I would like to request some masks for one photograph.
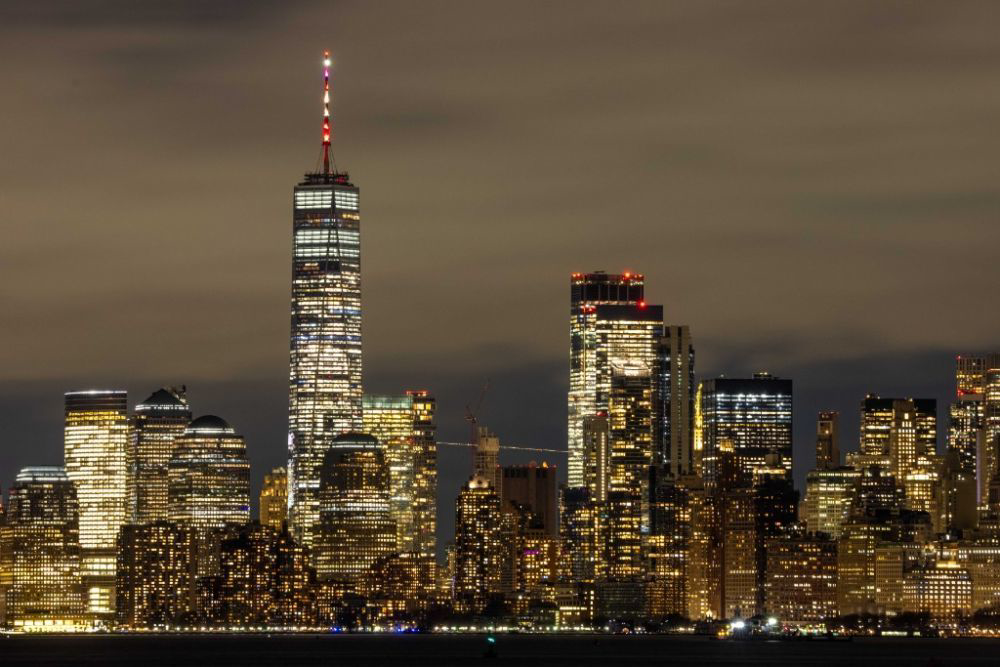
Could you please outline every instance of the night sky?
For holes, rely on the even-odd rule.
[[[481,418],[508,443],[565,448],[569,275],[573,270],[639,271],[647,276],[647,301],[663,304],[668,322],[692,326],[699,377],[766,370],[795,380],[796,477],[812,466],[815,411],[841,410],[846,449],[856,447],[858,404],[866,392],[937,398],[944,433],[955,353],[999,348],[1000,223],[1000,45],[996,2],[506,2],[233,2],[6,2],[0,5],[0,296],[0,485],[6,489],[22,465],[62,463],[62,392],[89,387],[127,388],[133,404],[164,384],[187,383],[194,412],[223,415],[247,438],[256,488],[267,469],[285,462],[292,187],[320,158],[322,50],[333,51],[334,156],[361,189],[366,391],[430,388],[439,399],[441,439],[465,439],[464,410],[490,378]],[[441,450],[441,533],[450,533],[455,493],[469,472],[468,450]]]

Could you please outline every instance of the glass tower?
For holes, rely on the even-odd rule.
[[[324,60],[325,72],[323,143],[323,170],[307,174],[293,190],[293,268],[292,272],[289,403],[289,512],[291,527],[304,546],[312,548],[319,517],[320,471],[325,453],[336,435],[361,429],[362,402],[361,291],[359,189],[349,181],[348,173],[331,168],[329,110],[329,59]]]
[[[76,487],[79,506],[79,536],[82,553],[82,575],[86,593],[87,612],[107,620],[113,619],[115,594],[116,545],[119,530],[127,518],[126,498],[127,484],[126,453],[128,441],[127,393],[119,390],[91,390],[65,393],[64,457],[66,473]]]
[[[164,388],[156,391],[144,401],[135,406],[129,445],[127,452],[128,520],[137,523],[146,523],[168,519],[168,503],[167,472],[176,439],[183,434],[192,417],[183,388]]]
[[[435,550],[436,496],[436,447],[434,425],[435,400],[427,391],[407,391],[403,396],[365,396],[363,404],[364,432],[375,436],[383,447],[389,471],[389,484],[392,517],[397,526],[397,549],[401,552],[414,552],[432,556]]]
[[[702,474],[709,486],[721,481],[720,452],[727,447],[732,448],[738,473],[751,479],[755,468],[765,467],[767,455],[773,451],[780,455],[782,465],[790,474],[792,461],[792,380],[777,378],[766,373],[758,373],[749,379],[719,378],[701,382],[699,412],[696,420],[700,425],[699,443],[702,450]]]
[[[614,274],[596,272],[587,274],[577,273],[571,274],[570,335],[570,384],[568,398],[568,486],[581,488],[585,483],[585,468],[583,423],[585,418],[607,409],[606,402],[602,408],[598,390],[599,380],[604,379],[604,400],[610,387],[610,372],[606,348],[602,352],[598,334],[599,324],[598,308],[602,306],[645,307],[643,275],[630,273]],[[609,321],[602,328],[607,332]],[[662,330],[662,310],[660,326]],[[613,316],[606,312],[604,316]]]

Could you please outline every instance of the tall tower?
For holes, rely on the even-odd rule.
[[[570,385],[568,397],[568,486],[573,487],[583,486],[585,474],[583,427],[584,418],[595,414],[601,409],[598,404],[597,388],[600,365],[598,358],[598,306],[605,305],[636,307],[643,302],[644,280],[642,275],[629,273],[614,275],[600,272],[587,274],[577,273],[571,274],[570,335]],[[606,375],[610,379],[609,369]]]
[[[65,473],[76,487],[79,507],[79,537],[81,549],[81,571],[86,593],[87,612],[106,620],[113,619],[115,596],[115,570],[117,555],[116,545],[119,529],[126,521],[126,453],[128,438],[127,393],[120,390],[91,390],[65,393],[65,419],[64,442]]]
[[[674,478],[694,472],[693,449],[694,429],[695,369],[695,354],[689,327],[685,325],[666,325],[658,347],[657,376],[655,384],[656,414],[654,418],[654,463],[666,467]]]
[[[129,446],[126,457],[127,463],[128,521],[138,523],[148,523],[168,518],[167,470],[173,451],[175,439],[183,434],[192,417],[183,388],[161,388],[135,407],[135,413],[132,418]]]
[[[400,396],[383,396],[365,395],[363,405],[364,432],[375,436],[383,448],[388,469],[392,516],[397,528],[397,550],[401,552],[416,552],[426,556],[433,556],[435,548],[436,464],[436,447],[434,425],[435,399],[425,390],[411,390]]]
[[[359,189],[350,182],[348,172],[338,171],[332,163],[329,74],[331,61],[327,52],[323,60],[324,72],[322,143],[322,171],[307,173],[293,191],[293,258],[291,308],[289,420],[289,513],[292,530],[305,547],[312,547],[319,516],[320,471],[325,453],[336,435],[362,429],[362,340]]]

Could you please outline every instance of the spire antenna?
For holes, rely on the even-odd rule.
[[[323,134],[323,166],[324,174],[330,175],[330,157],[331,135],[330,106],[330,74],[331,60],[329,51],[324,51],[323,62],[324,89],[323,102],[324,107],[322,132]]]

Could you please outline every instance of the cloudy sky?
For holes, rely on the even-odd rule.
[[[700,376],[768,370],[796,381],[796,471],[811,467],[815,410],[842,410],[849,448],[855,443],[858,403],[865,392],[938,397],[943,422],[955,352],[999,347],[1000,230],[1000,48],[995,29],[1000,12],[995,2],[508,2],[183,2],[122,2],[7,2],[0,6],[0,299],[0,486],[7,487],[21,465],[61,463],[62,391],[93,386],[127,387],[133,404],[165,383],[186,383],[196,413],[219,413],[247,436],[256,479],[284,460],[292,187],[319,159],[321,51],[334,52],[334,156],[362,191],[365,388],[378,393],[425,387],[439,396],[442,438],[465,436],[464,409],[490,378],[483,419],[507,442],[564,448],[569,272],[599,269],[645,272],[649,301],[664,304],[668,320],[693,328]],[[468,452],[442,453],[441,514],[446,532],[456,489],[468,471]]]

